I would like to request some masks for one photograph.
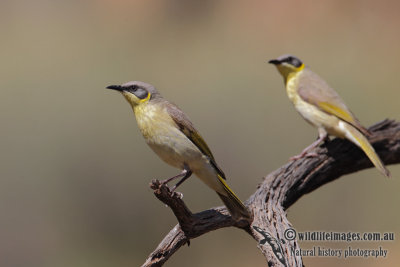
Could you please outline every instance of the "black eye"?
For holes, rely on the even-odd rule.
[[[145,89],[137,85],[132,85],[128,87],[127,91],[133,94],[140,99],[145,99],[148,95],[148,91]]]

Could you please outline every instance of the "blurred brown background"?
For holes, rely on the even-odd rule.
[[[2,0],[0,4],[0,88],[0,146],[0,267],[139,266],[176,222],[173,213],[154,197],[148,186],[150,179],[171,177],[178,171],[164,164],[145,144],[138,130],[130,107],[119,94],[104,89],[107,85],[139,80],[154,84],[166,98],[178,104],[190,117],[205,138],[228,178],[228,182],[242,199],[246,199],[265,175],[287,162],[289,157],[298,153],[317,137],[317,132],[296,113],[286,96],[280,74],[266,61],[285,53],[297,55],[330,83],[338,91],[366,127],[387,117],[399,120],[400,4],[396,1],[193,1],[178,0],[160,1],[95,0],[89,1],[20,1]],[[327,243],[325,247],[384,248],[390,251],[387,259],[366,259],[304,258],[305,266],[400,266],[400,216],[398,212],[400,166],[389,166],[394,179],[384,179],[374,168],[353,174],[329,184],[302,198],[287,213],[296,230],[395,232],[397,240],[393,242]],[[166,266],[263,266],[265,262],[254,241],[242,231],[233,228],[216,231],[196,239],[173,256]],[[181,187],[186,202],[194,212],[221,204],[217,196],[196,178],[192,178]],[[304,248],[322,244],[318,243],[302,243]]]

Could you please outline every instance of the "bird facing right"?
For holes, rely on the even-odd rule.
[[[365,136],[370,135],[348,108],[338,94],[320,77],[307,67],[304,64],[300,59],[290,55],[284,55],[269,61],[269,63],[274,64],[283,77],[286,88],[287,94],[296,109],[304,119],[318,129],[319,135],[319,139],[305,149],[300,155],[293,157],[296,159],[309,155],[309,151],[327,138],[329,134],[341,138],[345,138],[360,147],[379,171],[385,176],[390,177],[390,172],[384,165]]]

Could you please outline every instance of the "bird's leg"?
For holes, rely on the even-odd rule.
[[[180,185],[188,178],[192,175],[192,171],[190,170],[188,166],[185,165],[183,170],[182,171],[182,172],[177,175],[170,178],[166,179],[162,181],[161,180],[161,184],[166,184],[172,181],[173,180],[177,179],[181,177],[182,177],[178,182],[178,183],[171,188],[170,187],[171,192],[174,192],[176,188]]]
[[[167,184],[171,181],[179,178],[186,175],[187,171],[185,168],[183,171],[182,169],[182,172],[177,175],[167,179],[161,181],[161,184]]]
[[[187,179],[192,175],[192,172],[186,165],[184,170],[185,172],[185,174],[182,179],[177,182],[173,187],[171,191],[174,192],[176,188],[180,185]]]
[[[308,152],[317,146],[328,138],[328,135],[326,131],[324,130],[319,130],[319,136],[317,140],[307,147],[298,155],[291,157],[290,160],[295,160],[306,157],[315,157],[318,155],[315,153],[310,153]]]

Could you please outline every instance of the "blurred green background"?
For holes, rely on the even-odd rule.
[[[281,76],[266,61],[285,53],[297,55],[330,83],[345,100],[364,125],[368,126],[385,118],[399,119],[400,5],[398,1],[200,1],[175,0],[163,1],[128,0],[56,1],[49,0],[27,1],[2,0],[0,4],[0,88],[0,146],[0,266],[8,267],[121,266],[139,266],[176,222],[172,212],[155,198],[148,186],[151,179],[170,177],[179,171],[162,162],[145,144],[139,132],[130,107],[120,94],[104,89],[107,85],[139,80],[154,84],[165,97],[180,106],[190,117],[207,141],[232,187],[242,199],[246,199],[265,175],[287,162],[289,157],[298,153],[317,138],[317,131],[308,125],[295,111],[286,96]],[[354,231],[395,232],[397,240],[393,242],[329,243],[324,247],[384,248],[390,251],[387,259],[364,259],[304,258],[305,266],[400,266],[400,216],[398,212],[400,166],[389,166],[394,179],[384,179],[374,168],[344,177],[304,197],[288,210],[289,218],[298,231]],[[167,262],[166,266],[264,266],[265,260],[256,247],[256,242],[241,230],[231,228],[213,232],[191,241],[191,247],[184,247]],[[179,188],[192,211],[199,211],[222,204],[217,196],[197,179],[193,177]],[[305,243],[301,247],[317,246],[321,243]]]

